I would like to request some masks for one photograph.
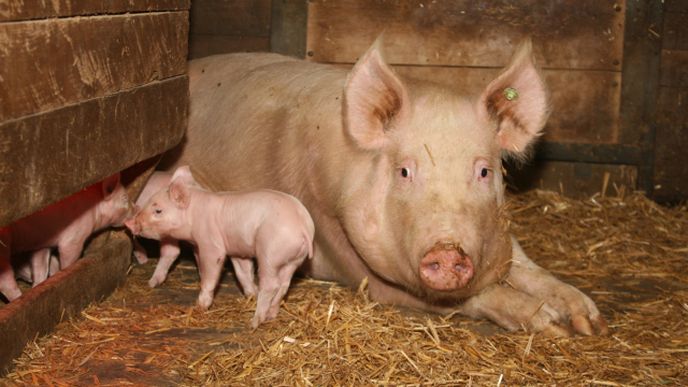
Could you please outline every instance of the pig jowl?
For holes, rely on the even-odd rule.
[[[465,96],[446,86],[399,76],[383,59],[379,42],[374,44],[351,69],[306,62],[274,54],[229,54],[191,61],[189,67],[191,105],[187,137],[181,146],[167,158],[168,167],[190,163],[200,180],[213,190],[228,190],[269,188],[295,195],[308,209],[316,224],[315,258],[301,269],[308,275],[356,287],[367,276],[372,299],[439,312],[458,311],[470,317],[488,318],[509,329],[525,328],[534,331],[596,333],[605,332],[604,320],[590,298],[533,264],[508,233],[505,220],[502,157],[525,159],[532,143],[538,138],[549,114],[548,95],[540,74],[533,63],[530,42],[519,45],[507,67],[478,96]],[[517,309],[507,303],[516,299]]]

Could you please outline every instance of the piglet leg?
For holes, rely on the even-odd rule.
[[[51,254],[51,250],[48,248],[44,248],[33,252],[30,260],[32,275],[32,287],[35,287],[46,280],[49,275]]]
[[[233,266],[236,277],[240,284],[245,296],[255,296],[258,290],[255,283],[254,266],[253,260],[251,258],[231,257],[231,261]]]
[[[21,292],[17,284],[10,260],[10,254],[9,237],[5,237],[3,234],[2,229],[0,229],[0,291],[10,302],[21,296]]]
[[[147,263],[148,259],[148,257],[145,249],[138,241],[136,237],[134,237],[133,240],[133,254],[139,264],[143,264]]]
[[[223,251],[216,249],[208,249],[198,248],[197,261],[199,269],[200,281],[200,292],[197,303],[198,307],[203,310],[207,310],[213,302],[215,289],[218,285],[224,262],[226,257]]]
[[[173,239],[164,239],[160,241],[160,257],[156,266],[154,273],[148,283],[151,288],[153,288],[164,282],[171,266],[179,256],[180,250],[178,242]]]

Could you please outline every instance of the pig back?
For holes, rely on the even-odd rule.
[[[320,155],[344,141],[341,126],[341,97],[347,71],[335,67],[306,62],[275,54],[255,53],[219,55],[191,61],[189,65],[190,91],[191,100],[189,124],[185,141],[163,164],[164,169],[173,170],[177,165],[191,164],[197,181],[214,191],[249,190],[268,188],[293,194],[308,206],[306,175]]]

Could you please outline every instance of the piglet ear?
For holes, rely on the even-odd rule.
[[[378,39],[364,55],[358,61],[348,76],[344,91],[344,111],[345,127],[357,145],[364,149],[376,149],[381,147],[385,140],[385,131],[389,129],[408,104],[407,92],[401,81],[384,61],[380,51],[380,39]]]
[[[120,173],[118,172],[102,181],[102,189],[103,197],[106,197],[112,194],[116,188],[120,183]]]
[[[511,62],[501,74],[489,84],[479,99],[478,111],[484,118],[497,122],[497,141],[501,148],[517,158],[525,158],[527,154],[527,149],[542,132],[550,111],[546,86],[535,65],[532,55],[532,46],[530,38],[521,43],[512,57]]]
[[[184,209],[188,208],[190,201],[190,191],[188,185],[184,182],[178,179],[173,179],[170,184],[169,189],[169,196],[170,200],[174,203],[176,207],[180,209]]]
[[[194,178],[188,165],[184,165],[179,167],[174,171],[171,180],[178,180],[187,183],[195,182]]]

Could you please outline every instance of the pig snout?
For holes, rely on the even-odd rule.
[[[433,248],[422,258],[419,269],[422,282],[427,286],[432,289],[440,291],[450,291],[462,288],[466,286],[472,278],[474,273],[473,263],[470,257],[461,248],[451,244],[441,244]]]
[[[133,235],[139,235],[141,231],[141,227],[139,222],[137,222],[135,217],[132,217],[124,221],[124,225],[131,231]]]

